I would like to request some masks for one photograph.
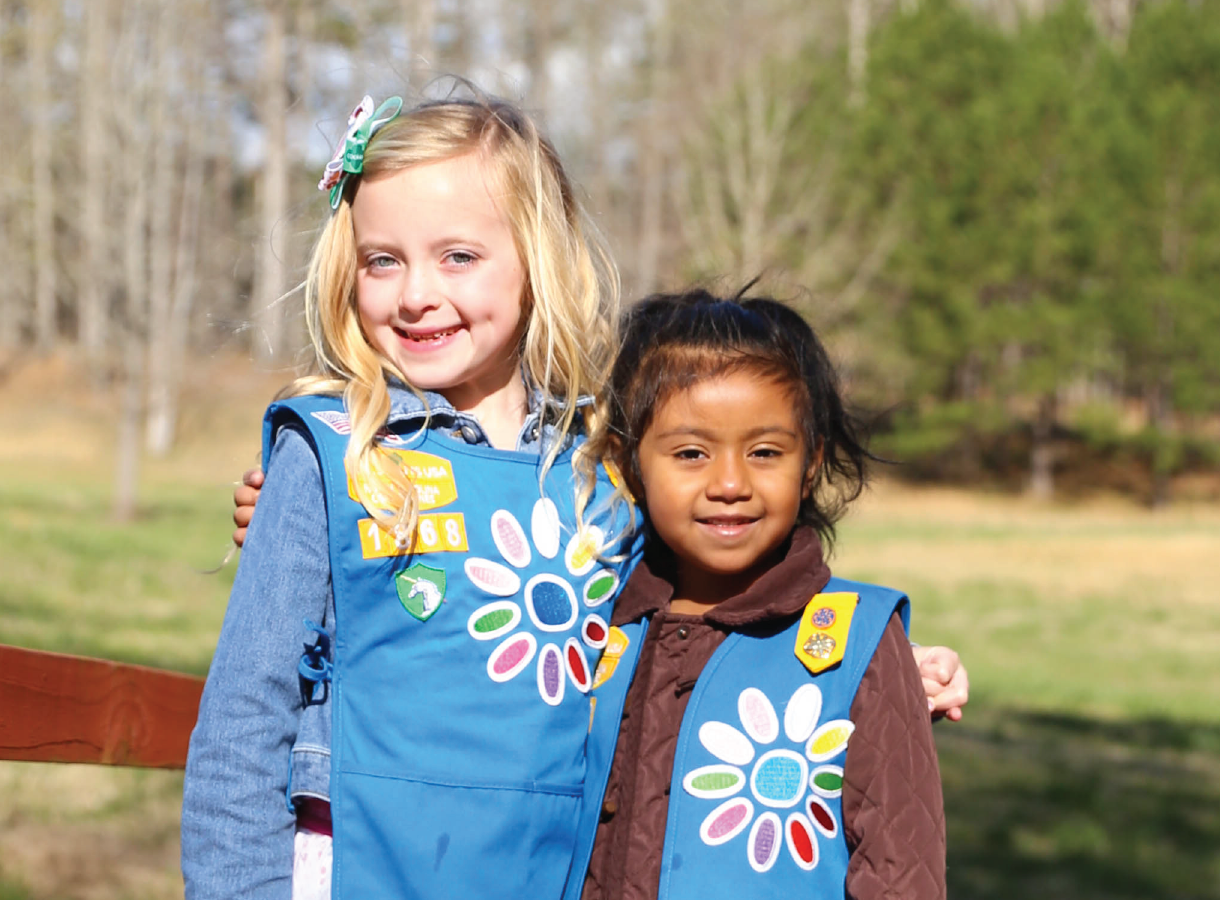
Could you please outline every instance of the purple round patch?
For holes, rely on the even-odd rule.
[[[831,627],[834,623],[836,619],[836,613],[831,607],[821,607],[814,612],[811,619],[812,623],[815,627],[823,629]]]

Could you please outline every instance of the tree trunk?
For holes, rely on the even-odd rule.
[[[553,0],[530,0],[526,9],[528,20],[525,37],[525,49],[526,65],[530,74],[529,96],[533,107],[541,111],[545,119],[550,111],[550,82],[548,68],[551,49],[553,21]]]
[[[286,354],[287,314],[284,293],[286,285],[286,270],[283,245],[277,247],[275,239],[287,211],[288,174],[286,136],[287,96],[285,55],[286,3],[282,0],[274,0],[265,6],[266,31],[263,42],[263,55],[259,105],[264,136],[264,161],[259,194],[259,251],[255,276],[254,315],[256,326],[254,354],[261,363],[273,365],[281,362]]]
[[[868,42],[871,24],[870,0],[848,0],[848,56],[849,98],[852,105],[858,107],[864,103],[866,96],[866,85],[868,61]]]
[[[1146,393],[1147,416],[1154,435],[1153,455],[1151,462],[1151,489],[1149,501],[1152,508],[1159,508],[1168,504],[1171,498],[1171,477],[1174,466],[1174,433],[1168,387],[1163,379],[1157,378]]]
[[[109,55],[111,47],[111,0],[92,0],[84,6],[84,57],[81,72],[80,97],[82,178],[80,208],[80,234],[84,271],[78,279],[78,339],[85,359],[96,371],[106,344],[109,300],[112,288],[111,251],[110,231],[105,220],[106,204],[106,173],[109,144],[106,123],[109,101],[106,90],[109,80]]]
[[[124,8],[118,70],[132,73],[126,92],[114,98],[123,163],[116,174],[124,200],[122,215],[122,271],[125,300],[121,311],[118,348],[122,355],[120,375],[120,403],[116,447],[113,516],[119,521],[131,519],[136,509],[141,452],[140,427],[144,386],[144,332],[148,324],[147,234],[148,230],[148,175],[152,150],[148,141],[149,94],[153,89],[145,38],[151,25],[146,2],[129,2]]]
[[[16,249],[18,221],[14,199],[15,189],[22,181],[12,167],[4,167],[0,172],[0,270],[10,274],[0,281],[0,353],[10,351],[17,346],[21,309],[23,305],[20,294],[18,273],[26,269]],[[0,3],[0,127],[7,133],[15,133],[18,127],[17,111],[13,99],[17,93],[8,48],[13,42],[13,14],[6,3]]]
[[[672,11],[666,6],[661,9],[654,27],[650,65],[647,113],[643,120],[643,131],[639,136],[639,218],[635,273],[638,296],[645,296],[657,290],[659,281],[659,263],[663,249],[662,221],[667,148],[665,136],[668,132],[669,87],[672,41]]]
[[[165,456],[173,443],[173,406],[170,370],[173,364],[170,327],[172,299],[172,279],[175,248],[173,221],[173,208],[177,185],[177,154],[174,136],[191,130],[170,113],[172,69],[177,60],[171,60],[170,37],[181,30],[180,1],[176,3],[159,4],[155,13],[157,20],[152,60],[156,77],[152,87],[149,133],[152,144],[149,205],[149,255],[148,326],[146,330],[146,394],[145,449],[153,456]],[[185,56],[190,51],[180,51],[175,57]]]
[[[1108,0],[1108,30],[1112,45],[1120,52],[1125,51],[1131,27],[1132,9],[1132,0]]]
[[[435,47],[433,36],[436,20],[436,7],[435,0],[402,0],[403,18],[408,24],[408,47],[410,62],[409,73],[412,85],[417,90],[421,89],[429,74],[436,71]]]
[[[29,33],[28,79],[30,94],[30,133],[33,247],[34,261],[34,338],[36,346],[43,351],[53,348],[57,335],[57,285],[54,247],[55,243],[54,213],[55,197],[52,169],[53,140],[51,118],[54,100],[51,87],[52,48],[54,40],[56,5],[49,0],[39,0],[28,5]]]
[[[1054,393],[1047,393],[1039,399],[1037,411],[1032,427],[1029,492],[1032,496],[1040,500],[1050,500],[1054,493],[1054,478],[1053,469],[1055,457],[1054,442],[1054,433],[1057,417],[1057,400]]]

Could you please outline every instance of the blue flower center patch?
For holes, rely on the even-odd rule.
[[[775,755],[766,757],[760,761],[754,774],[753,787],[758,797],[762,800],[785,805],[795,803],[803,792],[804,786],[804,773],[798,761],[786,756]]]
[[[540,581],[533,586],[531,600],[533,609],[539,623],[544,626],[560,626],[570,621],[574,612],[570,597],[560,585],[550,581]]]

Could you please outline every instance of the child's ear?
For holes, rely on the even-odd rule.
[[[824,442],[819,440],[814,451],[810,456],[810,460],[805,473],[802,486],[802,499],[808,499],[811,495],[816,478],[817,473],[821,466],[823,458]]]

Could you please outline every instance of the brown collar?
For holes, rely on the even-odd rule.
[[[818,535],[811,527],[797,527],[790,538],[783,559],[760,577],[744,592],[726,600],[704,614],[706,620],[726,627],[739,627],[778,618],[785,618],[799,613],[814,595],[824,588],[831,574],[824,560]],[[660,554],[646,554],[626,584],[616,603],[611,624],[621,625],[668,608],[674,592],[665,558]]]

